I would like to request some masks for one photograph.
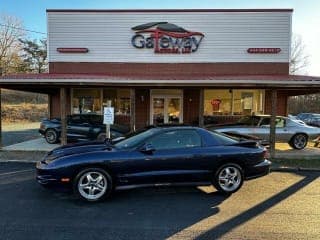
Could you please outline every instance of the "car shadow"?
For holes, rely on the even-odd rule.
[[[102,202],[96,203],[90,203],[79,200],[73,195],[69,193],[52,191],[41,187],[30,177],[26,179],[22,178],[16,181],[8,182],[0,186],[0,194],[6,193],[6,198],[0,198],[0,204],[7,207],[0,210],[0,216],[4,222],[14,222],[16,226],[33,226],[50,225],[50,231],[63,226],[66,228],[72,228],[76,226],[80,229],[87,229],[87,234],[99,229],[100,239],[110,239],[110,233],[113,232],[117,239],[132,239],[127,237],[121,238],[122,232],[129,232],[133,239],[164,239],[171,236],[185,228],[204,219],[219,213],[219,205],[229,197],[217,193],[212,187],[206,187],[202,189],[195,187],[165,187],[145,188],[119,191],[115,192],[111,198]],[[57,240],[59,235],[55,235]]]

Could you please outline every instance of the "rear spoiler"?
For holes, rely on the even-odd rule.
[[[259,145],[259,141],[249,140],[245,141],[242,141],[232,144],[232,146],[236,146],[249,147],[257,147]]]

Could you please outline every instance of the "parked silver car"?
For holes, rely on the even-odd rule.
[[[281,116],[276,116],[276,142],[288,142],[291,147],[295,149],[301,149],[305,148],[309,139],[312,140],[320,136],[320,128],[309,126],[301,121]],[[216,131],[224,133],[235,133],[251,135],[256,136],[266,141],[269,141],[270,131],[270,115],[260,115],[256,116],[246,116],[240,119],[237,123],[233,124],[217,125],[213,125],[207,126],[207,129]]]

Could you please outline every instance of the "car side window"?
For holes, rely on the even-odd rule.
[[[270,118],[263,118],[261,121],[260,126],[266,125],[270,125]]]
[[[70,119],[70,123],[73,124],[79,124],[83,121],[81,121],[81,116],[77,115],[76,116],[72,116]]]
[[[280,118],[276,118],[276,128],[281,128],[285,127],[285,119]]]
[[[170,149],[183,148],[200,147],[201,145],[201,138],[199,134],[194,130],[173,130],[175,131],[170,131],[162,133],[156,136],[155,136],[148,141],[156,150]]]

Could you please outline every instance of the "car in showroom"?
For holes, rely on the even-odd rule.
[[[317,138],[320,134],[320,129],[315,127],[309,126],[300,120],[296,120],[291,118],[280,116],[276,116],[276,141],[281,142],[287,142],[292,148],[300,150],[303,149],[307,146],[308,140],[312,140]],[[239,119],[236,123],[232,124],[216,125],[212,125],[206,126],[207,129],[216,131],[228,134],[229,133],[235,133],[239,134],[252,135],[264,140],[268,142],[270,134],[270,127],[271,115],[254,115],[252,116],[245,116]]]
[[[38,162],[36,166],[38,182],[45,187],[73,189],[76,194],[81,198],[88,201],[97,201],[107,198],[116,189],[125,189],[146,186],[197,185],[214,185],[217,190],[226,194],[231,194],[239,190],[245,180],[256,178],[268,174],[271,163],[266,157],[267,151],[255,141],[238,141],[220,133],[212,132],[202,128],[187,126],[175,126],[171,127],[153,127],[113,144],[109,142],[95,142],[81,143],[59,147],[48,153],[43,160]]]
[[[106,137],[106,127],[103,123],[103,116],[96,114],[76,114],[67,116],[67,141],[73,141],[104,140]],[[39,131],[44,137],[48,143],[53,144],[59,142],[60,137],[61,133],[61,121],[58,117],[53,119],[45,119],[41,122]],[[111,138],[117,138],[122,136],[129,132],[129,127],[115,124],[110,126]]]

